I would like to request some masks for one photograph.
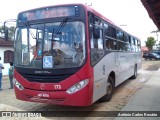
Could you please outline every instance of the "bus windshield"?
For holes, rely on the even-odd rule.
[[[23,26],[19,27],[17,27],[16,34],[15,49],[16,53],[15,58],[15,66],[20,66],[32,68],[62,68],[77,67],[82,65],[85,59],[85,30],[84,23],[80,21],[68,22],[66,18],[65,17],[62,21],[58,22],[53,22],[41,24],[33,24],[29,25],[29,23],[27,23]]]

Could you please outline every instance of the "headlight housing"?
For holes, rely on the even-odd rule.
[[[69,94],[72,94],[80,90],[86,86],[88,84],[89,80],[87,79],[84,80],[79,82],[74,85],[65,91]]]
[[[13,82],[14,80],[14,84],[19,90],[23,90],[24,88],[14,77]]]

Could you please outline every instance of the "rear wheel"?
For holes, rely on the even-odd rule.
[[[102,102],[107,102],[111,100],[113,93],[114,89],[114,85],[113,78],[110,76],[109,75],[107,86],[107,94],[100,99],[99,101]]]

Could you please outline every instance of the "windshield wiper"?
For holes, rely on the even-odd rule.
[[[37,41],[37,36],[36,38],[34,34],[30,29],[31,27],[29,23],[28,22],[24,22],[26,23],[22,23],[26,26],[30,28],[27,28],[30,30],[28,30],[33,39],[36,39]]]
[[[56,40],[55,39],[58,34],[61,34],[61,32],[67,22],[68,18],[69,17],[65,17],[61,22],[59,26],[58,30],[55,34],[54,28],[53,27],[52,34],[52,39],[50,40],[54,41],[58,41]]]
[[[55,35],[54,37],[55,39],[57,35],[60,34],[61,34],[61,32],[68,20],[68,17],[65,17],[61,22],[59,26],[58,30]]]
[[[69,17],[65,17],[61,22],[59,26],[58,30],[55,34],[54,36],[54,29],[53,27],[52,34],[52,40],[51,44],[52,48],[51,46],[51,52],[53,52],[53,42],[58,40],[55,40],[56,36],[61,33],[62,30],[67,22],[68,18]]]
[[[31,30],[29,28],[29,32],[32,37],[32,38],[37,40],[37,36],[36,38],[35,36]]]

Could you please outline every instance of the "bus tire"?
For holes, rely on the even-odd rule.
[[[99,101],[102,102],[107,102],[111,100],[113,94],[114,88],[114,84],[113,79],[110,75],[108,78],[107,89],[107,94],[101,98],[100,99]]]
[[[132,77],[130,78],[135,79],[137,78],[137,65],[135,65],[134,69],[134,73]]]

